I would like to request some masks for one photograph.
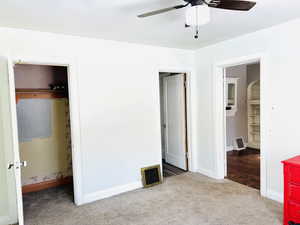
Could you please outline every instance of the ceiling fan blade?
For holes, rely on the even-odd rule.
[[[256,2],[247,1],[231,0],[213,0],[208,4],[210,7],[222,9],[234,10],[247,11],[248,11],[253,8],[256,4]]]
[[[142,18],[150,16],[156,15],[170,11],[186,7],[189,3],[188,4],[182,5],[177,5],[175,6],[162,9],[150,12],[139,15],[137,16],[140,18]]]

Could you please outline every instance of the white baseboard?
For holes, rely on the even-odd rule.
[[[267,190],[267,192],[265,196],[263,197],[265,197],[272,200],[282,203],[283,203],[283,193],[275,192],[277,191]],[[198,169],[197,172],[211,178],[216,179],[224,179],[223,177],[221,178],[216,175],[212,171],[204,169]]]
[[[126,192],[138,189],[142,187],[142,182],[139,181],[135,182],[118,186],[103,190],[88,194],[84,195],[83,200],[83,204],[89,203],[92,202],[106,198],[116,195]]]
[[[270,199],[278,202],[283,203],[283,193],[276,192],[271,190],[267,190],[267,192],[266,197]]]
[[[196,171],[197,172],[208,177],[215,179],[221,179],[216,175],[214,175],[216,174],[211,171],[206,169],[204,169],[201,168]]]
[[[229,151],[233,151],[234,149],[234,147],[232,146],[226,146],[226,151],[228,152]]]

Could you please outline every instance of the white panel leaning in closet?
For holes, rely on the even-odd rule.
[[[68,114],[68,100],[64,98],[59,99],[19,99],[17,106],[19,136],[20,156],[22,160],[28,162],[28,166],[22,170],[22,181],[23,189],[26,189],[26,185],[30,185],[49,181],[61,179],[72,176],[72,171],[70,145],[69,119]]]

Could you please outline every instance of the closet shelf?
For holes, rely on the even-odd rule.
[[[67,91],[61,90],[40,89],[16,89],[16,101],[18,102],[19,99],[48,99],[63,98],[67,98],[68,96],[68,95]]]
[[[43,89],[16,89],[16,93],[65,93],[65,91],[63,90],[59,90]]]

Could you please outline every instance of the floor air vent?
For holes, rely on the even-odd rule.
[[[161,183],[161,172],[160,165],[156,165],[154,166],[146,167],[141,169],[142,179],[144,188],[145,187],[150,187]]]

